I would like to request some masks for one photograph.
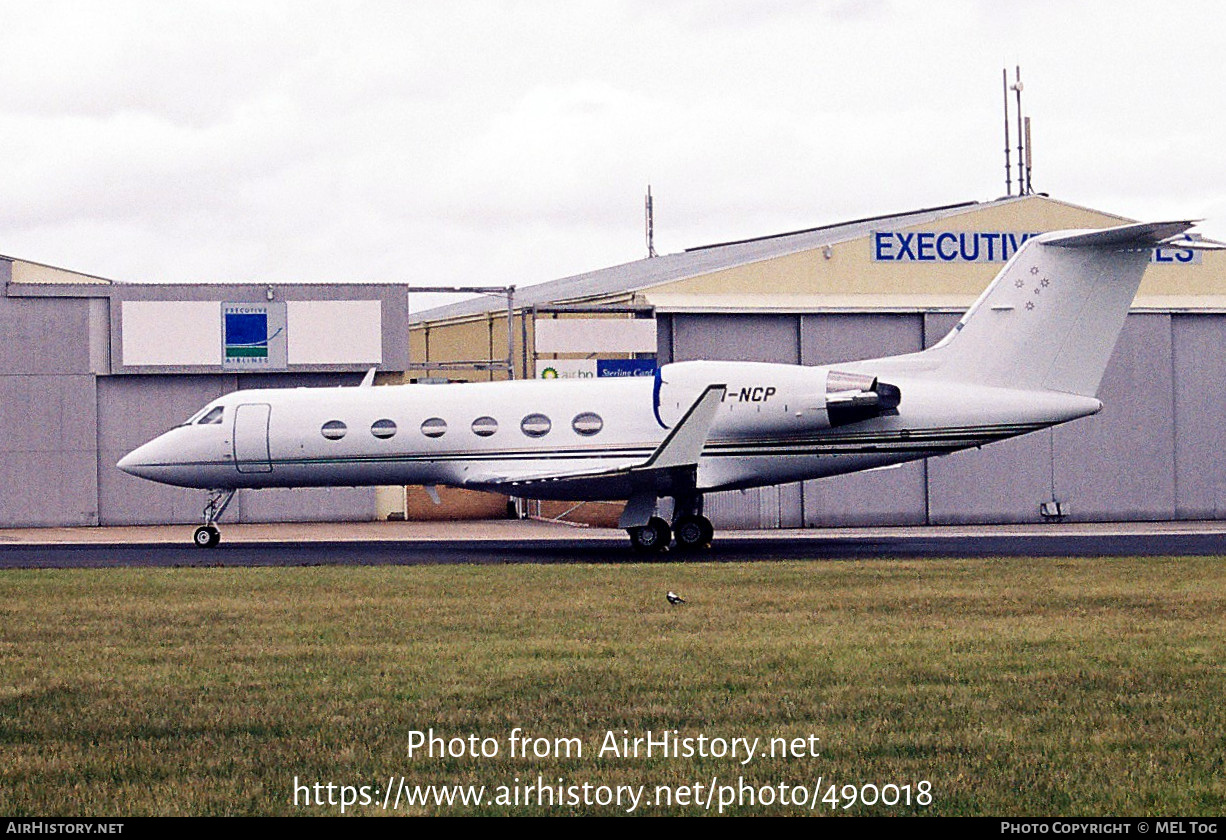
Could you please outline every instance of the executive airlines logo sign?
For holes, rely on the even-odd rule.
[[[873,231],[869,238],[873,260],[877,262],[927,262],[1004,263],[1029,239],[1040,234],[1032,232],[977,231]],[[1151,259],[1152,263],[1201,264],[1201,252],[1168,246],[1155,248]]]
[[[283,370],[287,369],[286,334],[286,306],[284,302],[257,303],[221,303],[222,337],[222,369],[232,371],[263,370]]]

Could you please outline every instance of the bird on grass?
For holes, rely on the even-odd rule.
[[[672,605],[676,605],[686,603],[681,597],[671,590],[667,592],[666,597],[667,601]]]

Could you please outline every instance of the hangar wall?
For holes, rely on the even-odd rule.
[[[1099,390],[1104,411],[1063,426],[972,450],[891,468],[770,488],[712,494],[708,501],[709,514],[719,527],[795,527],[1032,522],[1040,519],[1039,505],[1050,500],[1064,503],[1070,521],[1118,521],[1226,517],[1226,434],[1215,420],[1217,398],[1226,388],[1226,314],[1137,311],[1130,313]],[[670,337],[661,361],[706,358],[817,364],[911,352],[938,342],[958,320],[958,313],[756,315],[667,315],[660,334]]]
[[[241,388],[355,385],[373,363],[397,379],[407,366],[407,289],[399,285],[188,285],[124,284],[5,257],[0,259],[0,444],[0,527],[198,523],[207,494],[143,481],[118,471],[114,464],[130,450],[179,423],[216,396]],[[254,373],[223,371],[222,301],[250,301],[261,307],[276,298],[300,325],[280,369]],[[225,522],[372,520],[377,512],[376,487],[297,490],[240,490],[226,513]],[[137,314],[127,320],[129,344],[124,344],[124,307],[129,303]],[[362,323],[351,341],[342,321]],[[197,322],[175,320],[174,313],[196,313]],[[190,331],[205,334],[204,339],[180,341]]]
[[[175,376],[116,376],[99,378],[97,391],[98,481],[98,525],[198,523],[206,499],[203,491],[157,484],[123,473],[113,466],[123,455],[190,416],[211,399],[240,389],[354,385],[355,377],[332,374],[198,375]],[[376,488],[332,488],[239,490],[226,513],[224,522],[343,521],[366,521],[374,518]]]
[[[1226,517],[1226,434],[1216,422],[1215,397],[1226,385],[1226,253],[1181,251],[1173,247],[1155,252],[1099,393],[1107,408],[1094,418],[971,451],[876,471],[708,497],[707,512],[722,527],[1039,522],[1041,503],[1059,500],[1073,520],[1130,520]],[[517,304],[580,306],[587,317],[613,317],[630,309],[656,318],[659,363],[699,358],[818,364],[917,351],[942,338],[1027,236],[1053,229],[1108,227],[1132,220],[1040,195],[947,205],[702,247],[619,265],[518,290]],[[504,334],[505,313],[490,305],[459,304],[419,315],[412,328],[413,359],[477,358],[499,346],[489,334]]]
[[[1226,518],[1226,435],[1216,421],[1219,395],[1226,389],[1226,254],[1206,254],[1204,265],[1156,264],[1148,271],[1102,386],[1103,413],[1056,429],[971,451],[889,469],[745,492],[712,494],[707,511],[722,528],[1036,521],[1040,502],[1061,500],[1074,520]],[[220,300],[272,300],[270,286],[181,286],[124,284],[0,257],[0,526],[197,522],[203,494],[140,482],[113,469],[120,455],[183,419],[214,396],[237,387],[352,384],[365,366],[299,342],[288,352],[308,363],[258,375],[222,371],[208,359],[218,326],[211,308]],[[979,204],[969,203],[722,245],[615,266],[517,295],[517,301],[608,306],[612,317],[655,312],[660,362],[698,358],[817,364],[915,351],[940,339],[1000,265],[990,261],[880,260],[874,248],[901,257],[901,240],[881,241],[882,231],[926,231],[931,241],[959,230],[978,236],[1118,223],[1116,216],[1035,196]],[[407,370],[409,361],[493,358],[507,352],[506,310],[460,311],[409,326],[406,286],[279,285],[274,296],[327,323],[319,303],[349,302],[382,326],[382,344],[362,350],[395,380]],[[241,491],[227,513],[227,521],[373,519],[377,506],[373,488],[313,491]],[[176,350],[173,325],[158,335],[157,317],[177,311],[202,313],[192,352]],[[142,337],[133,346],[153,362],[125,364],[123,304],[145,306],[127,325]],[[515,362],[526,361],[535,338],[531,320],[511,323]],[[463,378],[496,379],[501,373],[480,371]]]
[[[94,525],[97,515],[97,487],[94,382],[89,342],[81,340],[90,330],[90,301],[82,300],[62,301],[0,297],[0,523],[32,525]],[[11,264],[0,260],[0,278],[7,283],[11,277]]]

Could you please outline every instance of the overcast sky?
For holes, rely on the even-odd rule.
[[[1025,112],[1033,118],[1034,188],[1071,202],[1142,219],[1204,217],[1204,232],[1226,239],[1226,4],[1211,2],[778,2],[252,2],[39,2],[0,0],[0,252],[125,281],[393,281],[417,284],[529,284],[644,257],[643,192],[653,184],[658,252],[1005,193],[1001,68],[1022,65]]]

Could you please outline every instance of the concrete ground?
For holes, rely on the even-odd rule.
[[[485,541],[555,541],[568,543],[625,539],[624,532],[617,529],[589,527],[533,519],[425,522],[384,522],[221,524],[225,544],[308,542],[351,543]],[[1226,521],[1183,521],[1146,523],[1037,523],[1029,524],[751,530],[719,530],[716,537],[743,540],[831,540],[933,538],[945,540],[1011,537],[1102,537],[1202,535],[1226,536]],[[147,526],[22,528],[0,529],[0,544],[33,546],[46,545],[188,544],[195,524]]]

